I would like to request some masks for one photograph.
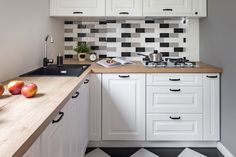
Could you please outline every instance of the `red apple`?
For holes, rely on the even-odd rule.
[[[2,96],[5,90],[3,85],[1,83],[0,85],[0,96]]]
[[[16,95],[21,93],[21,90],[24,85],[24,82],[20,80],[15,80],[10,82],[9,81],[8,88],[9,92],[13,95]]]
[[[21,94],[25,96],[26,98],[30,98],[36,95],[37,91],[37,89],[38,89],[36,84],[32,83],[28,85],[25,85],[21,90]]]

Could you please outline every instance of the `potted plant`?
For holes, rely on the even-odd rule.
[[[76,47],[75,49],[74,47],[74,52],[75,50],[78,54],[78,60],[81,61],[85,61],[86,57],[86,54],[90,52],[91,48],[90,50],[90,46],[89,46],[85,43],[80,43],[82,44],[78,44]]]

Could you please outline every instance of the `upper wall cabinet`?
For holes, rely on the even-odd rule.
[[[143,0],[106,0],[106,16],[142,16],[142,4]]]
[[[207,0],[192,0],[193,4],[193,9],[192,16],[195,17],[206,17],[207,15]]]
[[[192,0],[143,0],[143,15],[146,16],[191,16],[192,14]]]
[[[105,0],[50,0],[50,16],[105,16]]]

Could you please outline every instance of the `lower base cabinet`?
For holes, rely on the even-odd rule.
[[[23,157],[84,157],[85,152],[88,144],[89,136],[89,106],[89,80],[87,79],[76,92],[54,119],[44,131],[42,134],[24,155]]]
[[[189,115],[187,114],[148,114],[147,117],[147,140],[150,141],[187,141],[198,140],[198,141],[202,140],[202,115],[194,114]]]

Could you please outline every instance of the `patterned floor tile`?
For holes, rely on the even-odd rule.
[[[142,148],[139,150],[134,154],[129,157],[160,157],[158,156],[143,148]]]
[[[185,149],[183,149],[185,150],[181,152],[179,156],[178,154],[178,157],[208,157],[195,151],[191,149],[187,148]]]
[[[92,151],[85,155],[87,156],[84,157],[112,157],[110,156],[100,149],[98,148]]]

